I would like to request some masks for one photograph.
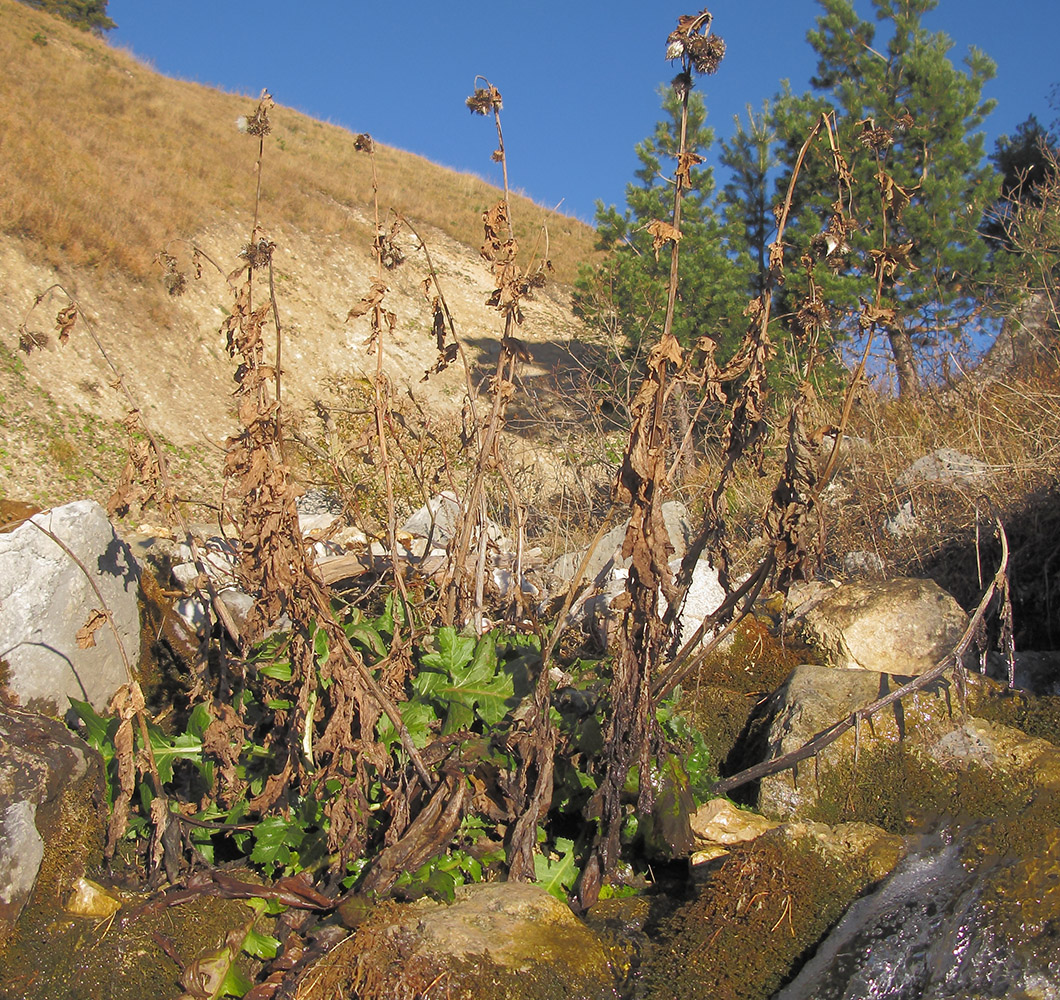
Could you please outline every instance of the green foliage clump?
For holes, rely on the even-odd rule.
[[[609,254],[599,267],[582,266],[573,299],[574,309],[593,329],[605,333],[630,352],[655,341],[664,326],[671,261],[651,227],[671,216],[674,195],[663,168],[677,169],[680,147],[681,100],[672,87],[662,91],[664,116],[653,134],[635,147],[640,164],[635,181],[627,186],[625,211],[598,202],[596,216],[598,247]],[[731,352],[743,334],[742,315],[748,292],[732,258],[743,253],[738,244],[730,244],[715,204],[713,170],[700,166],[713,144],[713,130],[706,125],[707,107],[700,93],[689,94],[685,149],[693,156],[688,162],[688,188],[682,201],[679,277],[682,303],[674,318],[673,333],[683,345],[691,345],[701,336],[709,336]]]
[[[99,35],[118,26],[106,13],[108,0],[20,0],[30,6],[60,17],[85,30],[91,30]]]

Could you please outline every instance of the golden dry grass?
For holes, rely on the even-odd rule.
[[[24,239],[36,258],[57,266],[114,268],[139,281],[158,274],[153,255],[173,238],[195,236],[220,215],[251,223],[254,187],[247,139],[235,129],[236,117],[252,112],[256,100],[165,78],[104,41],[13,0],[0,0],[0,145],[4,158],[4,183],[0,190],[0,228]],[[281,225],[364,243],[372,195],[370,159],[353,151],[353,134],[278,105],[267,149],[262,192],[266,228]],[[497,190],[476,177],[447,170],[413,155],[377,145],[381,205],[439,229],[470,247],[481,243],[480,213],[500,196]],[[513,211],[525,245],[547,224],[557,281],[571,284],[581,261],[593,256],[593,230],[584,224],[517,197]]]

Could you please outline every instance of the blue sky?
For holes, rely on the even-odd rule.
[[[490,122],[470,115],[463,103],[481,73],[503,92],[503,120],[511,183],[539,203],[591,221],[596,199],[620,205],[637,164],[633,146],[651,132],[659,115],[658,85],[672,78],[674,70],[664,57],[665,39],[680,14],[699,12],[702,3],[676,3],[665,0],[538,0],[534,2],[381,2],[318,0],[301,4],[263,0],[248,5],[222,0],[109,0],[108,13],[119,27],[107,37],[164,74],[255,97],[266,87],[277,102],[459,170],[473,172],[499,183],[499,170],[488,159],[496,143]],[[975,0],[942,0],[924,22],[955,40],[951,57],[957,65],[974,44],[998,63],[998,74],[984,92],[999,103],[986,125],[987,150],[1033,111],[1046,125],[1060,114],[1049,107],[1049,90],[1060,78],[1056,47],[1060,31],[1060,5],[1054,0],[1011,0],[1004,4]],[[797,92],[806,89],[815,59],[804,37],[820,10],[815,0],[708,0],[714,31],[725,39],[728,51],[717,75],[700,82],[718,138],[731,133],[733,116],[773,95],[786,77]],[[872,17],[869,0],[855,0],[862,17]]]

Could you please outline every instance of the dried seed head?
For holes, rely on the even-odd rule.
[[[175,297],[183,295],[187,288],[187,279],[185,274],[180,271],[174,271],[164,275],[164,281],[168,294]]]
[[[892,129],[896,132],[904,132],[914,127],[915,122],[911,115],[905,110],[901,115],[894,120]]]
[[[687,72],[681,72],[672,81],[671,85],[678,100],[683,102],[692,85],[691,75]]]
[[[360,133],[355,136],[354,145],[355,150],[361,152],[365,152],[370,154],[374,152],[374,141],[370,134],[366,133]]]
[[[241,116],[237,121],[237,127],[249,135],[263,137],[271,132],[271,125],[269,119],[269,111],[274,105],[271,96],[267,91],[263,90],[253,114],[249,118]]]
[[[500,92],[491,85],[486,88],[476,88],[472,95],[467,98],[465,102],[472,114],[486,115],[502,109],[502,101]]]
[[[716,71],[725,52],[725,43],[720,37],[710,34],[712,15],[705,9],[696,15],[683,15],[679,17],[677,26],[667,38],[666,58],[670,60],[684,59],[686,68],[690,65],[699,73],[712,74]]]
[[[275,244],[263,237],[256,242],[249,243],[242,248],[239,255],[252,269],[261,269],[266,267],[270,264],[272,255],[275,248]]]
[[[862,144],[878,153],[882,152],[891,146],[895,141],[893,133],[889,130],[884,128],[876,128],[870,120],[866,120],[858,137]]]
[[[690,38],[687,45],[694,67],[698,72],[709,75],[716,72],[721,61],[725,54],[725,43],[720,36],[711,34],[706,36],[696,35]]]
[[[796,322],[800,331],[805,334],[811,334],[827,325],[829,318],[829,311],[824,302],[815,298],[807,298],[800,306],[796,313]]]

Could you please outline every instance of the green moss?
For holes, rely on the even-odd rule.
[[[1027,735],[1044,739],[1060,747],[1060,696],[1028,696],[1024,692],[992,689],[981,694],[976,700],[975,713],[979,717],[1023,730]]]
[[[696,675],[685,683],[686,693],[682,701],[682,709],[690,714],[692,721],[703,734],[713,761],[725,761],[761,697],[779,687],[794,667],[806,661],[805,647],[790,639],[783,641],[772,634],[768,623],[749,616],[737,626],[731,643],[711,654]]]
[[[161,946],[164,941],[185,964],[222,947],[229,930],[246,926],[251,914],[245,903],[204,896],[179,906],[150,905],[137,909],[134,902],[126,905],[113,919],[102,922],[67,915],[56,905],[35,907],[24,914],[15,940],[0,957],[0,1000],[39,996],[51,1000],[142,1000],[147,997],[164,1000],[181,996],[180,968]],[[254,972],[251,960],[243,955],[240,960],[246,971]]]
[[[1033,805],[1051,824],[1060,818],[1055,797],[1035,790],[1031,775],[1018,776],[999,782],[995,773],[986,767],[975,764],[958,769],[946,769],[921,754],[911,744],[881,742],[862,747],[855,766],[851,757],[844,757],[841,764],[831,763],[804,770],[803,780],[817,781],[819,793],[816,804],[807,810],[803,818],[833,825],[856,820],[871,823],[896,834],[926,830],[944,817],[953,822],[963,823],[990,818],[1024,816]]]
[[[826,862],[807,839],[793,841],[772,833],[734,851],[699,892],[697,898],[683,907],[663,926],[659,942],[645,962],[636,993],[650,1000],[759,1000],[773,995],[805,951],[813,947],[851,902],[872,880],[867,868],[847,862]]]

